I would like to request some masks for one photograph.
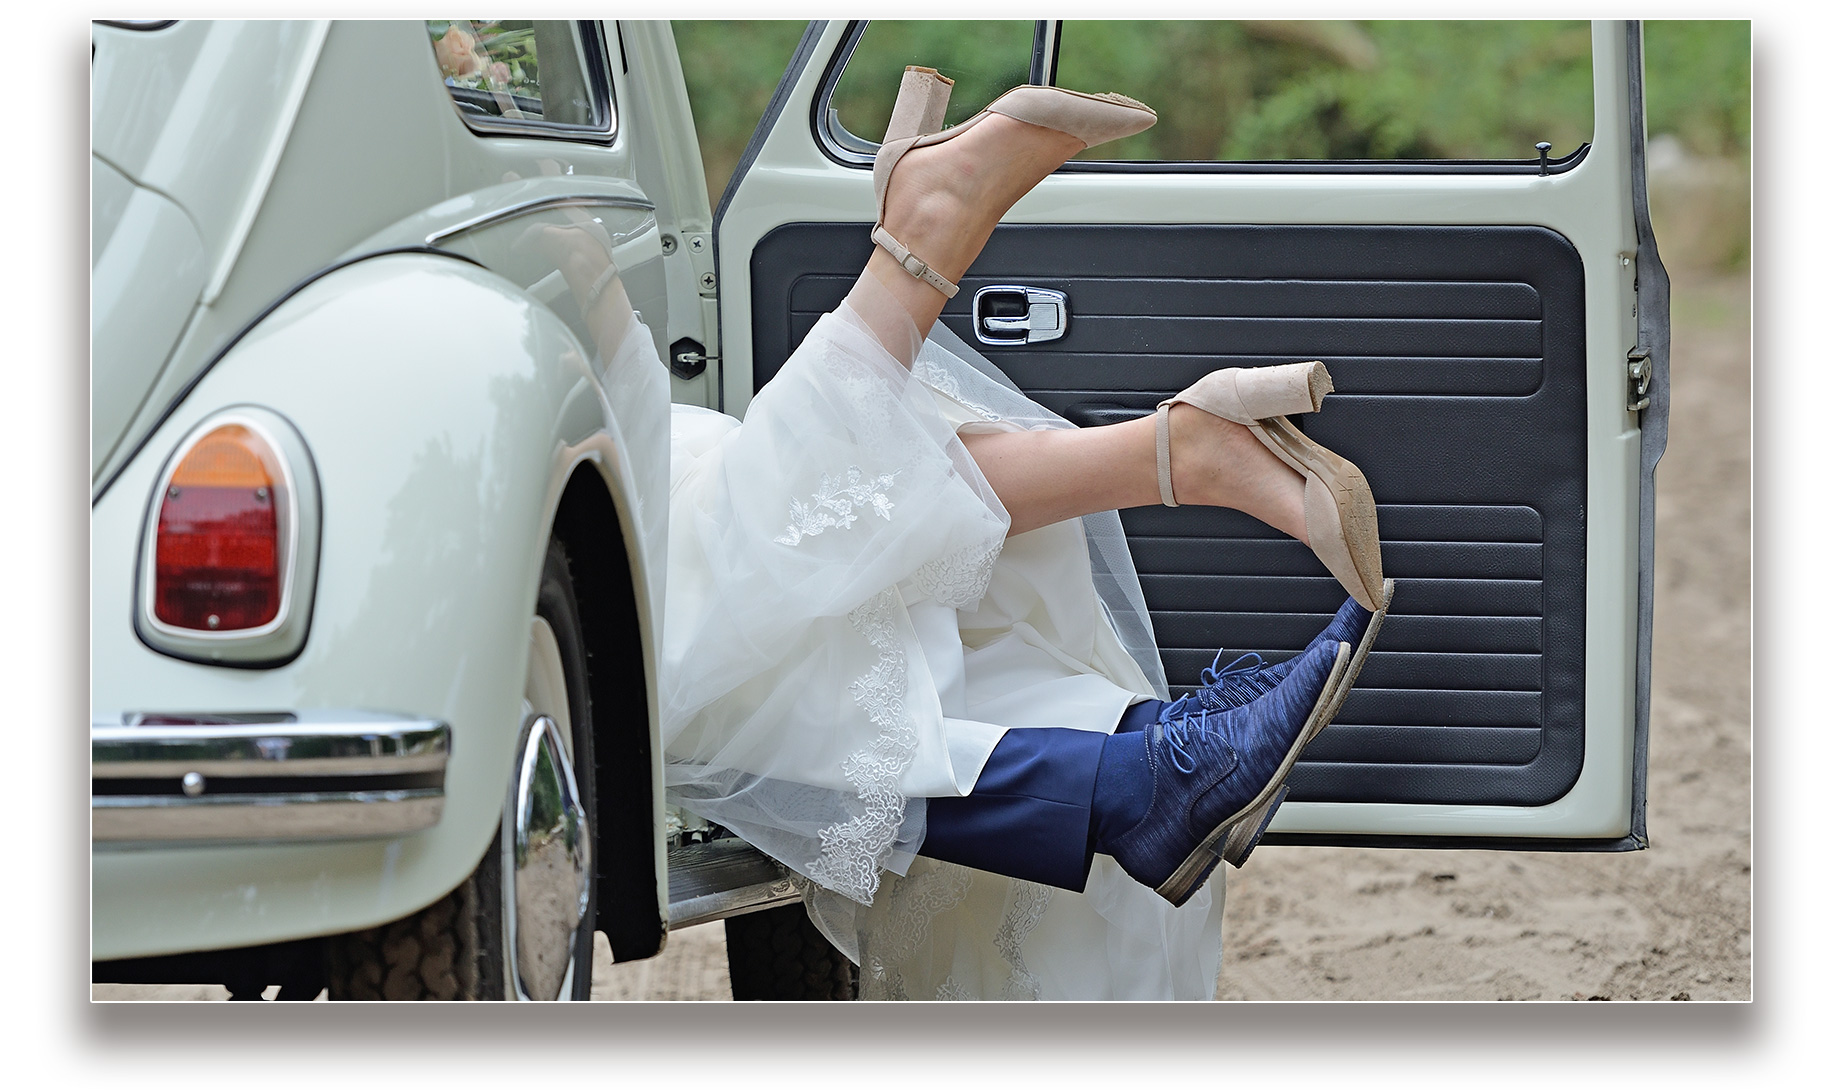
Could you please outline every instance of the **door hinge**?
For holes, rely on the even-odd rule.
[[[1627,367],[1628,387],[1628,412],[1637,412],[1647,408],[1651,402],[1648,392],[1652,377],[1652,361],[1649,351],[1641,347],[1635,347],[1628,351]]]
[[[709,235],[704,233],[691,233],[686,235],[686,246],[691,256],[700,294],[707,295],[714,295],[717,287],[717,278],[714,266],[714,248],[711,243]]]

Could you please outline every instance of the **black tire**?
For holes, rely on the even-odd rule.
[[[847,1001],[858,998],[858,968],[812,924],[803,905],[795,904],[725,919],[725,928],[732,997],[736,1000]]]
[[[506,1000],[506,954],[500,842],[496,836],[476,869],[459,887],[423,910],[386,925],[328,938],[328,998],[336,1000]],[[597,889],[595,845],[596,815],[593,733],[585,649],[566,549],[559,539],[551,539],[534,612],[549,624],[558,644],[568,696],[575,775],[590,834],[591,868],[588,908],[582,921],[570,998],[585,1001],[590,996]]]

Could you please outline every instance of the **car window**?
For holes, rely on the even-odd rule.
[[[1586,21],[1066,21],[1059,30],[1054,83],[1083,91],[1116,91],[1145,101],[1159,111],[1159,124],[1141,134],[1085,152],[1079,158],[1121,161],[1452,160],[1531,160],[1540,140],[1558,161],[1592,138],[1592,71],[1590,29]]]
[[[880,141],[888,123],[905,65],[918,65],[937,69],[955,81],[945,123],[951,126],[972,116],[1003,91],[1028,82],[1035,26],[1032,21],[881,20],[870,22],[852,50],[843,72],[838,75],[828,103],[836,118],[831,135],[847,148],[860,151]]]
[[[522,130],[566,135],[612,134],[613,110],[598,36],[591,27],[564,21],[477,20],[429,20],[425,23],[441,77],[462,117],[475,129],[491,132]]]
[[[1144,101],[1160,112],[1159,124],[1141,134],[1082,152],[1077,160],[1214,163],[1221,169],[1283,163],[1290,169],[1528,170],[1545,154],[1558,171],[1574,163],[1592,136],[1592,37],[1587,21],[1120,20],[1116,21],[877,21],[861,25],[842,72],[834,68],[821,133],[830,153],[844,161],[865,161],[882,135],[905,64],[932,66],[956,81],[947,124],[965,119],[1006,88],[1029,81],[1034,49],[1042,48],[1038,76],[1072,90],[1121,93]]]

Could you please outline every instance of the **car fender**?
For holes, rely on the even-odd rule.
[[[470,873],[497,833],[520,725],[530,618],[544,552],[566,488],[592,468],[624,538],[608,550],[628,565],[644,655],[653,834],[659,822],[657,702],[651,664],[662,607],[668,404],[667,374],[649,345],[597,365],[558,318],[506,280],[461,258],[431,252],[388,254],[344,264],[295,290],[212,359],[97,500],[92,511],[92,716],[104,719],[125,711],[230,711],[355,708],[440,719],[454,731],[442,818],[426,832],[382,840],[94,851],[93,953],[96,959],[236,946],[357,929],[399,918],[438,899]],[[148,648],[134,634],[135,549],[159,470],[181,438],[207,416],[231,405],[261,405],[292,422],[311,453],[321,493],[321,543],[311,627],[299,656],[270,670],[181,662]],[[654,853],[659,905],[663,913],[663,854]]]

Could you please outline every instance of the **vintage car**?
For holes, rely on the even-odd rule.
[[[223,983],[237,996],[368,998],[587,998],[594,931],[605,932],[616,961],[657,955],[675,927],[726,919],[737,996],[849,997],[853,970],[812,931],[786,869],[665,803],[657,704],[671,401],[740,414],[869,254],[873,140],[833,103],[868,25],[825,20],[809,26],[713,216],[673,30],[660,21],[97,23],[92,72],[92,980]],[[1592,24],[1592,142],[1523,161],[1072,162],[1017,205],[942,318],[1028,393],[1081,425],[1131,417],[1215,365],[1318,357],[1332,362],[1342,395],[1304,426],[1363,464],[1375,491],[1396,604],[1359,687],[1295,772],[1269,842],[1616,851],[1643,848],[1651,602],[1651,494],[1667,409],[1667,284],[1648,226],[1639,25]],[[1145,508],[1124,519],[1169,675],[1193,679],[1216,647],[1297,651],[1342,597],[1306,549],[1230,511]],[[1018,70],[1054,81],[1061,23],[1023,24]],[[1017,320],[1053,305],[1053,324]]]

